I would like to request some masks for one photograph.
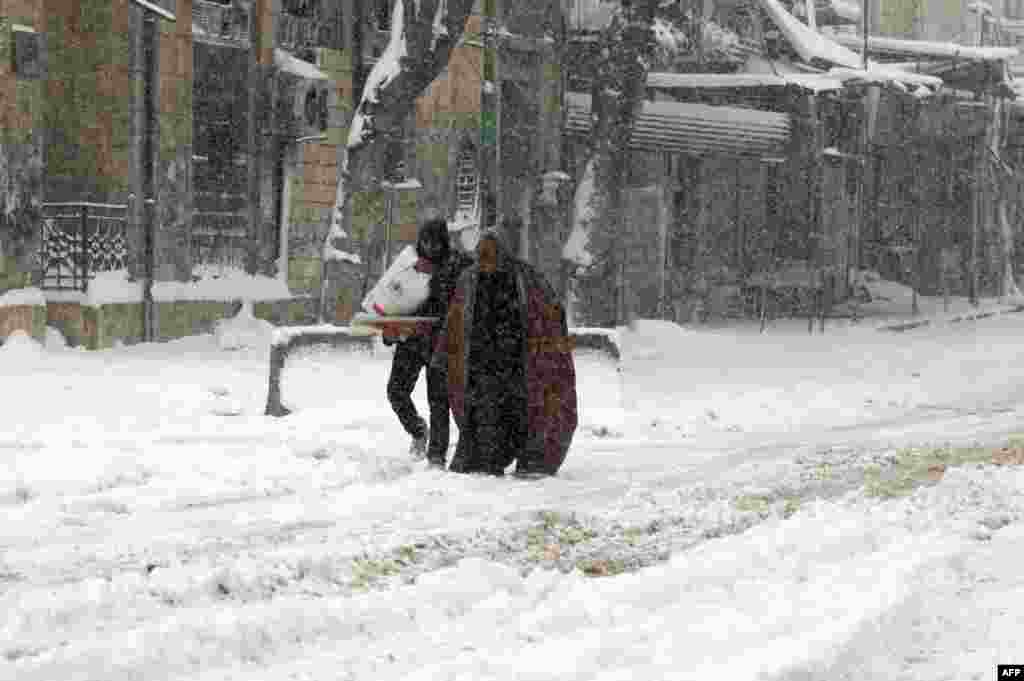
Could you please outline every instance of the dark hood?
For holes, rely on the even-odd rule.
[[[447,222],[442,219],[434,219],[426,222],[419,229],[416,246],[416,252],[419,257],[439,263],[447,260],[451,253],[451,242]],[[427,251],[427,245],[432,245],[436,248],[437,255],[433,258]]]
[[[503,230],[491,227],[485,230],[481,233],[477,249],[477,261],[480,262],[480,246],[486,240],[493,240],[496,245],[496,270],[501,271],[507,271],[512,269],[517,260],[509,246],[507,236]]]

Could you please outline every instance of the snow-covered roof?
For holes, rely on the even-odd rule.
[[[861,7],[858,3],[845,0],[829,0],[827,3],[828,8],[832,10],[837,16],[847,21],[856,22],[861,22]]]
[[[984,61],[998,61],[1014,59],[1020,54],[1016,47],[975,47],[943,42],[900,39],[874,36],[868,36],[868,53],[886,53],[896,55],[906,55],[929,59],[950,59]],[[840,44],[858,48],[863,45],[863,35],[834,33],[830,35],[831,39]]]
[[[870,63],[868,69],[856,68],[834,68],[830,70],[829,74],[844,81],[858,81],[867,83],[878,84],[898,83],[905,86],[924,87],[938,90],[943,84],[943,80],[935,76],[908,72],[882,64]]]
[[[287,51],[279,48],[274,48],[274,64],[283,71],[302,78],[310,80],[328,80],[329,76],[312,64],[296,57]]]
[[[843,86],[842,80],[825,74],[767,73],[740,73],[728,74],[651,72],[648,77],[647,87],[664,89],[683,88],[707,89],[722,88],[796,87],[814,92],[841,90]]]
[[[802,59],[809,63],[824,62],[832,66],[851,68],[858,68],[862,66],[862,60],[860,56],[845,47],[807,26],[789,12],[776,0],[758,0],[766,12],[790,44]]]

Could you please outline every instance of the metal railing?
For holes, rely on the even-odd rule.
[[[126,269],[128,257],[127,228],[127,205],[83,202],[43,203],[42,234],[39,258],[42,288],[52,290],[70,290],[86,292],[89,282],[98,272]]]
[[[248,44],[250,40],[250,31],[249,24],[251,15],[249,11],[243,7],[234,5],[228,5],[202,0],[193,0],[192,11],[192,24],[202,31],[195,36],[200,39],[204,37],[236,44]]]

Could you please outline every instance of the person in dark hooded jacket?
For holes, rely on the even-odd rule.
[[[449,471],[501,475],[515,461],[517,476],[554,476],[567,454],[577,422],[577,405],[574,367],[565,314],[551,286],[535,268],[513,256],[504,243],[503,233],[490,229],[482,234],[478,248],[478,262],[462,273],[450,304],[447,319],[435,346],[432,366],[446,374],[451,407],[459,428],[459,439]]]
[[[384,336],[384,343],[396,346],[387,388],[389,402],[403,427],[413,440],[410,452],[419,457],[425,456],[432,465],[444,467],[449,441],[449,405],[447,387],[443,373],[429,367],[432,348],[437,339],[438,328],[447,314],[449,301],[460,273],[473,262],[469,257],[452,248],[446,220],[434,219],[424,223],[418,232],[416,251],[419,258],[416,270],[431,273],[428,298],[414,314],[421,316],[438,317],[438,322],[417,329],[417,333],[408,337]],[[421,371],[426,366],[427,394],[430,416],[430,426],[419,416],[411,396]]]

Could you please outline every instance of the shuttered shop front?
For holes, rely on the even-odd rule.
[[[672,102],[648,102],[643,103],[641,112],[632,130],[631,150],[651,152],[673,152],[698,156],[712,155],[738,157],[775,157],[783,155],[791,134],[791,120],[787,114],[734,107]],[[568,93],[568,133],[580,136],[589,135],[591,128],[591,99],[588,94]]]

